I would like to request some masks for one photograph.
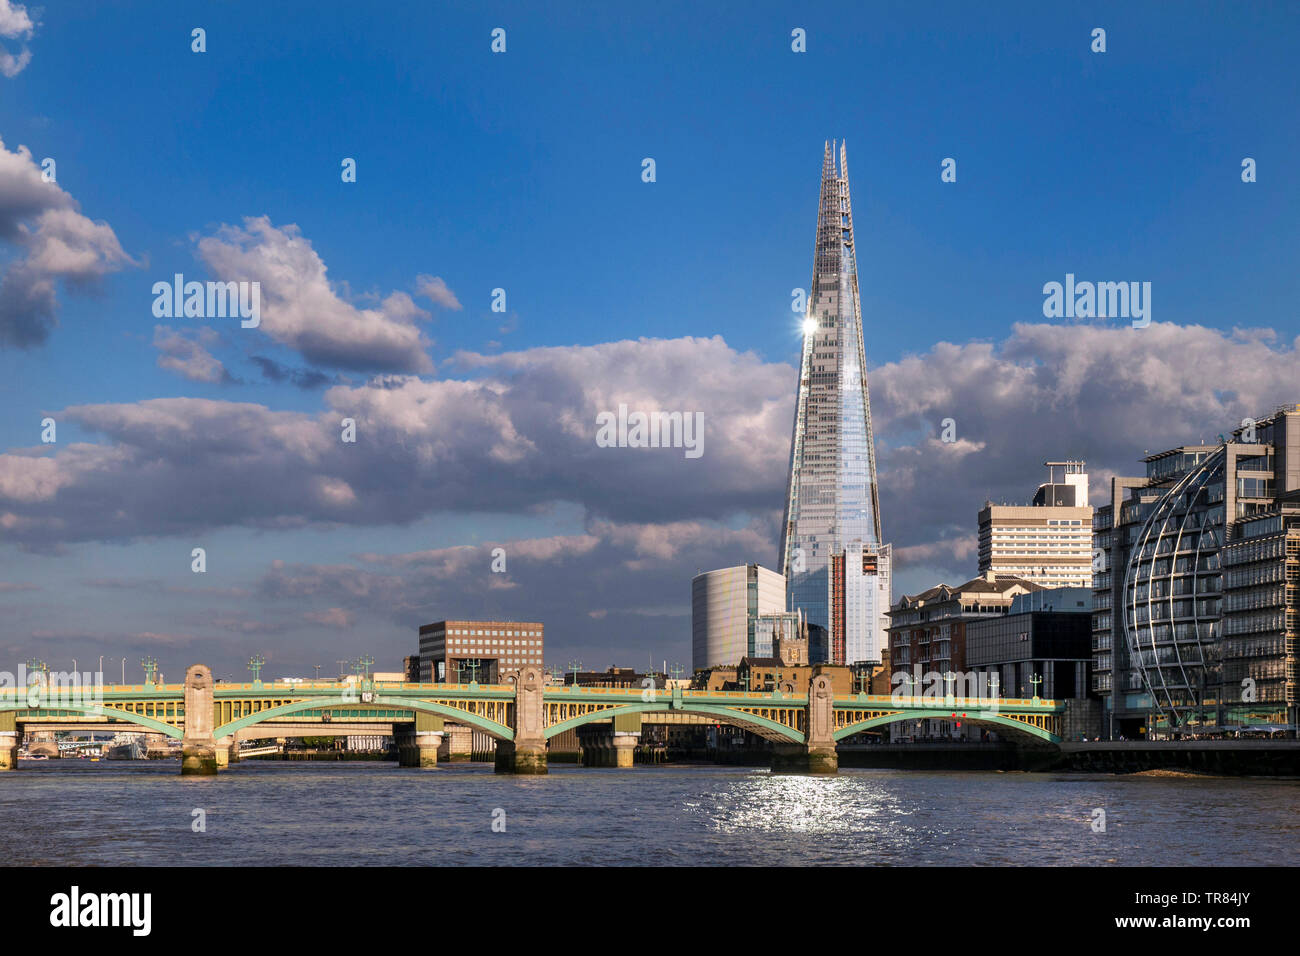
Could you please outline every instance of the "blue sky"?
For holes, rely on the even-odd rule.
[[[546,619],[557,664],[576,654],[592,665],[687,658],[690,576],[707,563],[775,562],[770,508],[779,512],[799,338],[789,293],[809,283],[822,140],[847,139],[869,364],[879,367],[882,461],[902,471],[948,406],[967,412],[981,466],[950,461],[895,487],[917,493],[883,513],[886,536],[917,551],[899,572],[906,591],[975,570],[960,544],[985,496],[1031,494],[1044,455],[1081,454],[1113,471],[1131,467],[1147,445],[1198,437],[1122,428],[1062,382],[1086,362],[1152,348],[1158,363],[1187,347],[1204,373],[1188,384],[1136,369],[1106,389],[1116,408],[1181,408],[1178,426],[1219,431],[1243,409],[1292,399],[1298,294],[1296,8],[1283,4],[1083,4],[1048,10],[1034,4],[662,4],[652,5],[398,4],[380,11],[333,3],[124,3],[47,5],[31,30],[0,38],[11,53],[30,48],[29,65],[0,82],[0,140],[57,162],[58,184],[89,221],[107,223],[129,262],[99,269],[89,285],[58,281],[57,324],[38,345],[0,347],[0,446],[19,481],[18,450],[57,458],[78,443],[133,448],[129,470],[80,494],[79,507],[123,517],[93,533],[54,529],[0,539],[0,575],[11,624],[0,651],[49,657],[108,653],[206,657],[219,671],[260,649],[288,670],[368,650],[390,662],[413,650],[420,581],[407,582],[396,621],[373,591],[307,607],[300,582],[280,593],[267,580],[271,560],[305,568],[489,542],[592,535],[592,521],[637,525],[636,535],[607,529],[585,554],[622,575],[595,588],[582,565],[567,570],[585,585],[546,610],[556,583],[516,567],[513,585],[446,611]],[[357,390],[386,369],[321,365],[283,337],[241,332],[232,320],[157,320],[150,311],[154,281],[216,276],[196,244],[263,216],[278,237],[292,224],[322,262],[339,300],[370,309],[394,293],[414,295],[429,363],[423,382],[510,382],[522,411],[560,381],[612,401],[620,385],[667,408],[726,362],[730,396],[772,402],[759,443],[739,423],[705,484],[723,503],[709,516],[670,496],[631,502],[597,466],[517,496],[518,475],[500,485],[499,500],[384,484],[386,446],[372,445],[374,486],[348,478],[358,514],[254,513],[204,490],[182,507],[160,486],[148,517],[102,489],[148,476],[177,443],[145,448],[133,427],[63,410],[202,398],[315,419],[331,407],[324,390],[267,380],[253,356]],[[1044,326],[1041,286],[1072,271],[1081,279],[1151,281],[1160,339],[1112,323],[1056,330],[1076,351],[1059,351],[1048,333],[1017,337],[1016,323]],[[159,366],[158,324],[194,341],[204,325],[219,333],[202,347],[225,371],[219,380],[201,381]],[[718,336],[726,347],[689,375],[680,350],[654,344],[611,361],[607,383],[588,350],[627,340]],[[1071,435],[1071,449],[998,443],[984,433],[1016,410],[1036,433]],[[212,553],[203,595],[162,592],[200,538]],[[929,483],[960,483],[952,513],[918,515],[915,499]],[[71,484],[0,500],[0,515],[39,503],[47,522]],[[994,365],[945,395],[930,394],[950,363],[975,370],[991,349]],[[418,298],[418,276],[441,277],[461,309]],[[247,449],[219,459],[235,475],[255,474],[267,458]],[[323,632],[300,617],[334,608],[352,623]],[[40,449],[38,422],[48,413],[60,421],[58,446]],[[490,486],[477,460],[453,470],[467,488]],[[525,428],[513,417],[541,462],[564,453]],[[698,477],[679,462],[657,477],[689,490]],[[1021,398],[1006,395],[1010,367],[1034,381]],[[456,442],[424,435],[449,472]],[[0,267],[22,257],[22,245],[0,241]],[[957,159],[957,183],[940,183],[942,158]],[[1241,182],[1242,157],[1258,161],[1258,183]],[[506,29],[507,53],[489,52],[492,28]],[[357,159],[357,183],[340,182],[342,158]],[[192,28],[206,29],[207,53],[190,52]],[[496,287],[507,289],[506,315],[488,309]],[[1107,52],[1090,52],[1092,28],[1106,29]],[[368,495],[421,503],[363,508]],[[807,53],[790,51],[793,28],[807,30]],[[229,628],[210,626],[218,604],[235,617]],[[657,182],[641,182],[642,158],[655,158]],[[1261,347],[1275,378],[1254,379]],[[570,351],[578,350],[573,379],[557,369]],[[716,522],[714,535],[674,523]]]

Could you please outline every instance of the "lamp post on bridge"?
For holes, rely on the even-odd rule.
[[[950,670],[944,673],[943,677],[945,684],[945,698],[950,702],[955,699],[953,692],[949,687],[949,683],[954,683],[957,675]]]
[[[919,679],[915,678],[905,671],[902,674],[902,679],[906,684],[910,690],[915,684],[919,683]],[[914,691],[910,691],[907,696],[911,697],[915,696]]]
[[[370,676],[369,670],[374,661],[373,657],[367,655],[363,655],[357,659],[355,667],[359,680],[369,681]]]
[[[573,671],[573,685],[576,689],[578,685],[578,674],[582,667],[582,662],[570,660],[567,668]]]
[[[669,669],[672,676],[675,681],[680,681],[681,677],[685,673],[685,669],[678,663],[676,663]]]
[[[471,672],[471,677],[470,688],[477,688],[477,673],[481,666],[481,662],[477,659],[469,660],[466,665]]]
[[[157,667],[157,660],[152,656],[147,656],[141,659],[141,665],[145,671],[145,682],[146,686],[154,684]]]
[[[1038,686],[1043,682],[1042,677],[1035,673],[1030,679],[1030,683],[1034,685],[1033,701],[1036,705],[1039,701]]]
[[[247,669],[251,671],[253,675],[253,684],[254,688],[260,688],[262,684],[260,673],[266,661],[262,655],[258,654],[253,656],[248,660]]]
[[[870,675],[866,665],[859,664],[855,676],[858,686],[858,692],[861,696],[868,693],[870,681]]]

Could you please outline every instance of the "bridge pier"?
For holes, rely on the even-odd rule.
[[[538,775],[547,773],[547,745],[543,727],[544,708],[541,672],[536,666],[526,666],[519,672],[516,683],[514,740],[497,742],[495,768],[496,773],[508,773]]]
[[[16,731],[2,730],[0,734],[0,771],[18,770],[18,752],[21,733]]]
[[[394,740],[397,747],[399,766],[429,768],[438,766],[439,749],[444,739],[444,723],[442,718],[434,714],[416,711],[414,724],[394,725]]]
[[[810,682],[806,741],[802,744],[773,744],[772,772],[783,773],[834,774],[838,772],[838,755],[833,734],[834,693],[831,677],[815,673]]]
[[[23,733],[16,720],[16,714],[12,711],[0,712],[0,772],[18,769],[18,752],[22,739]]]
[[[185,730],[182,742],[182,756],[181,775],[216,775],[218,767],[217,750],[214,734],[214,693],[211,672],[206,666],[195,664],[187,669],[184,687],[185,719]]]
[[[583,757],[583,765],[590,767],[605,767],[630,768],[634,766],[635,751],[640,741],[641,714],[617,714],[611,722],[586,725],[577,730]]]
[[[471,728],[461,725],[447,723],[444,727],[444,736],[438,752],[438,759],[448,762],[457,762],[468,761],[472,759],[473,742],[473,734]]]
[[[225,769],[230,765],[239,762],[239,746],[235,736],[231,735],[215,743],[216,760],[218,769]]]

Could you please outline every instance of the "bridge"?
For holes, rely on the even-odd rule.
[[[834,694],[829,675],[814,673],[806,693],[546,686],[540,668],[524,667],[515,683],[496,685],[362,681],[351,684],[313,682],[216,684],[206,665],[192,665],[183,684],[150,684],[102,688],[0,689],[0,770],[17,768],[17,746],[26,730],[134,729],[181,739],[182,774],[213,774],[239,759],[241,741],[303,735],[366,734],[392,728],[402,766],[435,766],[446,737],[452,753],[468,751],[471,728],[495,738],[497,772],[527,774],[546,773],[548,740],[566,731],[591,725],[583,741],[597,751],[599,764],[630,768],[642,724],[738,725],[773,742],[773,770],[833,774],[838,768],[836,742],[901,721],[929,719],[958,720],[1042,745],[1059,745],[1065,704],[1054,700]]]

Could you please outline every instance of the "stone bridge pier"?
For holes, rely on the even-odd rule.
[[[806,741],[801,744],[776,743],[773,747],[772,772],[783,773],[835,774],[838,770],[838,756],[833,732],[834,694],[832,681],[829,675],[815,673],[810,682],[808,697],[809,701],[806,725]]]
[[[444,724],[442,742],[438,751],[438,759],[445,762],[458,762],[471,760],[473,751],[473,733],[470,727],[456,724]]]
[[[394,724],[394,736],[397,749],[399,766],[428,768],[438,766],[439,750],[443,743],[445,735],[444,722],[443,718],[435,714],[416,711],[414,723]]]
[[[582,751],[583,766],[629,768],[634,765],[635,751],[640,742],[641,732],[641,715],[637,713],[615,715],[610,722],[590,724],[578,728],[578,736]]]
[[[18,769],[18,754],[22,733],[16,722],[16,714],[12,712],[0,713],[0,772]]]
[[[497,773],[547,774],[547,744],[544,734],[543,682],[540,669],[534,666],[527,666],[520,671],[516,683],[514,737],[513,741],[498,741],[495,754],[495,769]]]
[[[184,686],[185,728],[182,744],[181,775],[215,775],[218,769],[218,752],[214,732],[214,686],[210,669],[204,665],[196,664],[187,669]]]

